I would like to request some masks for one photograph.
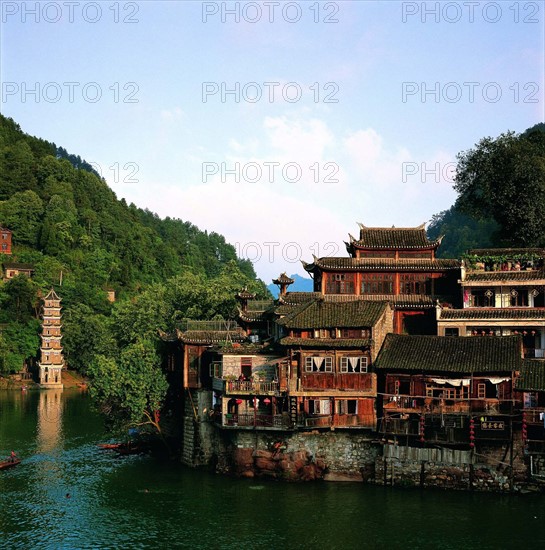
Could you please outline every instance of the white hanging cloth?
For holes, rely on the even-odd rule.
[[[469,386],[471,381],[469,380],[471,379],[449,379],[435,378],[431,378],[432,381],[437,384],[441,385],[448,384],[456,387],[463,386]]]

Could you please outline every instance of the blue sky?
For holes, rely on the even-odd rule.
[[[519,132],[544,120],[544,2],[265,2],[107,2],[2,2],[1,44],[2,113],[15,119],[26,132],[48,139],[96,164],[117,195],[160,214],[189,220],[202,228],[221,232],[244,256],[254,260],[259,275],[268,281],[281,271],[304,273],[299,260],[312,261],[312,255],[345,255],[343,244],[348,232],[357,234],[357,220],[367,225],[417,226],[451,205],[456,197],[449,180],[456,154],[473,146],[479,139],[511,130]],[[221,94],[238,86],[239,93]],[[38,95],[28,93],[38,85]]]

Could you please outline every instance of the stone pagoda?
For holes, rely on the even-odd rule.
[[[43,312],[42,316],[41,355],[39,363],[39,380],[41,388],[63,388],[61,373],[64,364],[63,351],[61,341],[62,337],[61,332],[61,300],[52,288],[44,299]]]

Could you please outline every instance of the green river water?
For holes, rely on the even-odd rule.
[[[0,549],[71,548],[231,548],[235,549],[294,548],[382,548],[545,549],[545,497],[537,495],[514,496],[394,489],[355,484],[312,483],[296,484],[228,478],[144,456],[116,458],[114,454],[97,449],[97,443],[109,440],[99,416],[91,410],[89,397],[78,392],[49,390],[25,392],[0,391],[0,456],[7,456],[13,448],[25,460],[16,468],[0,471]]]

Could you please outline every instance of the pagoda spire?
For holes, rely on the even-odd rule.
[[[280,296],[284,296],[287,292],[288,287],[296,281],[292,278],[288,277],[286,273],[284,272],[279,275],[279,277],[272,280],[273,284],[277,285],[280,290]]]

